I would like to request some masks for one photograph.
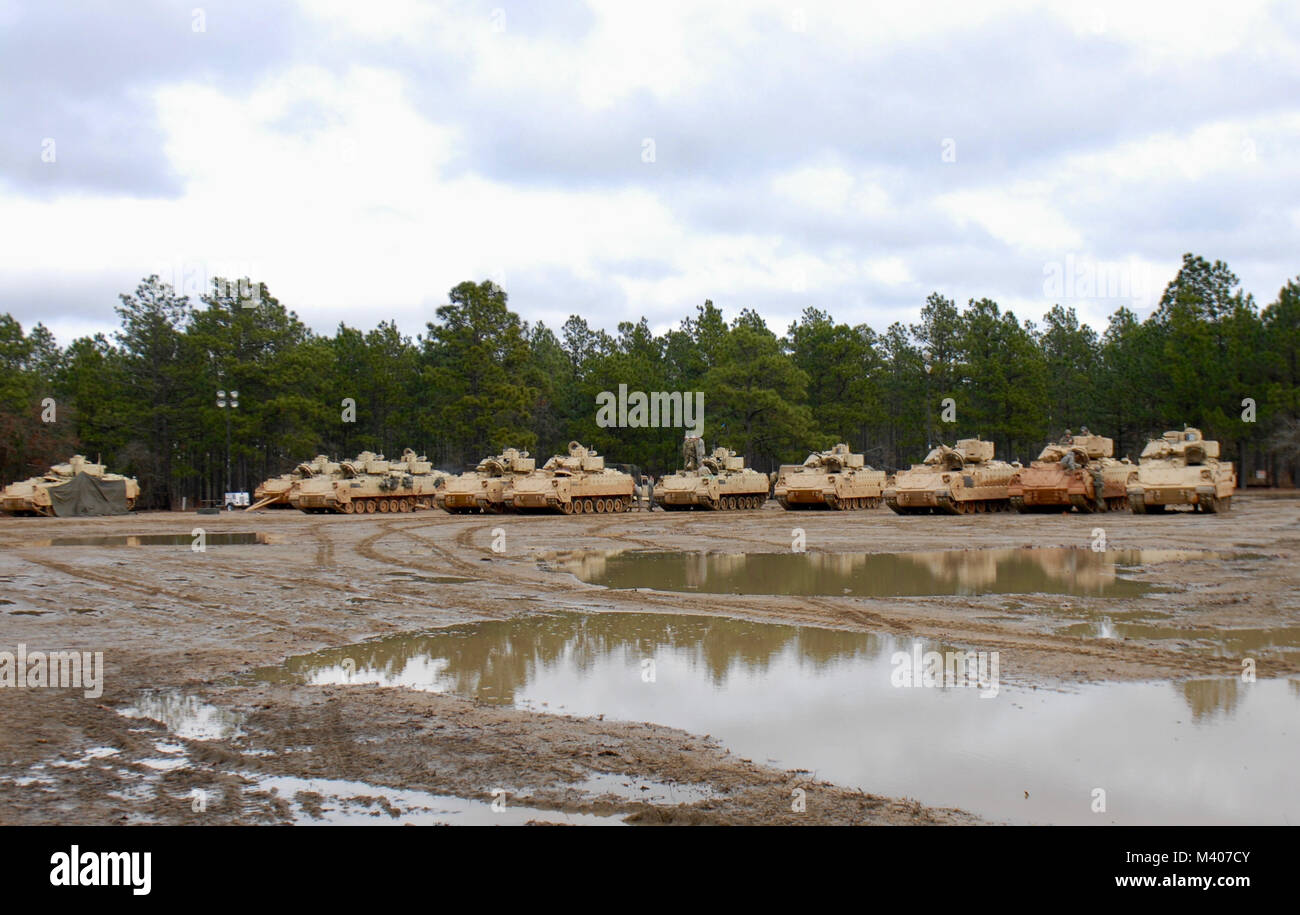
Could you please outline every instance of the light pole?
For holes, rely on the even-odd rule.
[[[927,349],[922,353],[926,375],[926,436],[927,440],[926,451],[927,455],[933,447],[932,440],[932,411],[933,405],[931,399],[931,380],[933,353]]]
[[[226,390],[218,390],[216,404],[218,408],[223,410],[225,414],[226,436],[225,487],[223,494],[223,503],[227,493],[231,492],[231,411],[238,407],[238,390],[230,390],[228,398]]]

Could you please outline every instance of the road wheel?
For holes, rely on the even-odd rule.
[[[355,512],[355,507],[353,503],[349,501],[342,504],[341,509],[345,514],[351,514]]]

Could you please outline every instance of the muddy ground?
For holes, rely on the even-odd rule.
[[[1100,639],[1063,635],[1061,626],[1159,601],[1168,627],[1270,629],[1300,626],[1300,500],[1240,495],[1228,515],[898,517],[885,510],[851,513],[787,513],[772,505],[752,514],[642,513],[602,516],[449,516],[437,511],[358,517],[275,511],[215,516],[157,513],[88,520],[0,518],[0,651],[75,649],[104,652],[105,686],[98,699],[74,689],[0,689],[0,823],[287,823],[314,809],[310,790],[293,797],[266,787],[268,777],[331,778],[487,801],[493,786],[509,786],[509,803],[536,808],[538,823],[584,812],[644,823],[974,823],[967,813],[849,790],[738,758],[713,739],[647,723],[575,718],[402,689],[254,683],[238,676],[290,656],[399,632],[562,609],[705,614],[911,636],[1002,653],[1002,680],[1048,687],[1078,681],[1234,676],[1242,661],[1203,639]],[[1123,601],[1055,595],[896,598],[778,597],[605,590],[549,568],[564,550],[632,548],[789,551],[794,527],[804,528],[808,552],[866,552],[1033,546],[1088,547],[1101,526],[1110,549],[1186,549],[1225,552],[1241,558],[1163,562],[1142,568],[1138,576],[1177,593]],[[188,739],[153,719],[123,716],[144,690],[177,688],[241,722],[239,733],[220,739]],[[210,547],[44,546],[48,537],[189,532],[200,525],[208,532],[255,531],[269,535],[269,544]],[[691,803],[647,802],[575,784],[604,772],[626,782],[690,786]],[[1260,678],[1300,674],[1300,652],[1268,647],[1252,652]],[[357,802],[377,822],[392,821],[393,805],[378,792]],[[792,811],[793,789],[806,791],[807,810]],[[491,550],[495,528],[504,530],[504,552]]]

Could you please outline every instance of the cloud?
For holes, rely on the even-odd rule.
[[[1044,278],[1056,264],[1140,277],[1158,292],[1187,250],[1228,260],[1249,288],[1266,299],[1295,272],[1300,222],[1291,192],[1300,177],[1300,14],[1279,3],[1149,5],[1105,1],[1057,12],[1030,2],[899,4],[654,4],[331,2],[205,3],[199,31],[190,4],[35,6],[0,0],[0,308],[68,330],[113,325],[116,296],[153,271],[197,296],[211,276],[250,273],[318,331],[394,318],[406,333],[418,333],[457,281],[498,277],[525,318],[557,327],[573,312],[606,329],[644,315],[663,330],[710,297],[731,314],[755,307],[780,331],[808,304],[881,331],[891,320],[911,321],[930,290],[960,300],[988,296],[1034,320],[1056,301]],[[1117,306],[1150,301],[1148,295],[1063,296],[1098,327]],[[44,139],[56,140],[56,161],[41,161]]]

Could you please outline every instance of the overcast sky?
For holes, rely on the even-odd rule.
[[[606,329],[643,315],[663,331],[710,297],[729,315],[753,306],[778,333],[808,304],[881,331],[893,320],[911,321],[931,290],[959,300],[987,296],[1035,321],[1055,302],[1074,305],[1097,328],[1121,304],[1146,312],[1186,251],[1226,260],[1263,304],[1300,271],[1300,3],[1105,0],[1047,7],[1025,2],[560,3],[424,3],[413,0],[305,0],[61,3],[0,0],[0,311],[51,327],[61,340],[116,327],[116,297],[151,272],[196,295],[212,275],[252,275],[317,331],[390,319],[415,335],[458,281],[493,277],[507,289],[515,311],[556,328],[573,312]]]

